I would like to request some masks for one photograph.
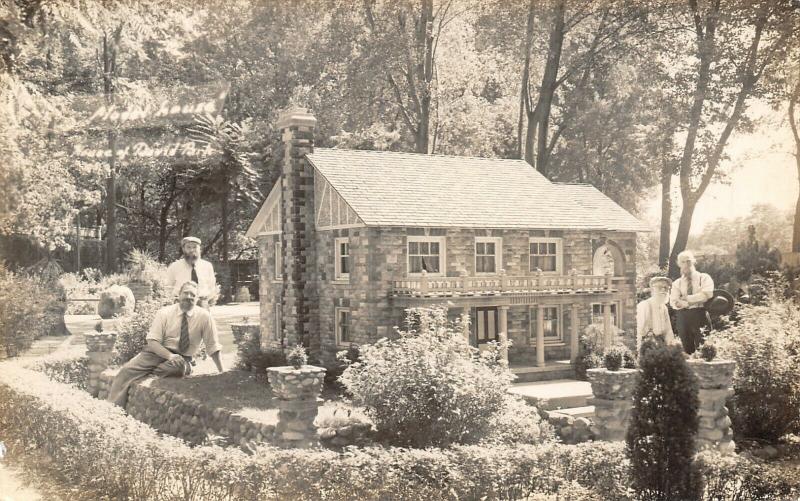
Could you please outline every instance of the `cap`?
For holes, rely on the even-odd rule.
[[[181,246],[189,242],[195,243],[199,245],[201,244],[201,240],[199,238],[192,236],[188,236],[183,238],[181,242]]]
[[[652,288],[655,284],[660,283],[665,283],[669,288],[672,284],[672,280],[667,277],[661,276],[655,276],[657,277],[652,277],[649,282],[650,287]]]

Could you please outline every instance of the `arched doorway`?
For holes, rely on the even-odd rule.
[[[595,252],[593,258],[593,275],[599,275],[603,276],[610,274],[613,276],[619,276],[623,274],[623,258],[621,253],[617,247],[608,243],[599,247]]]

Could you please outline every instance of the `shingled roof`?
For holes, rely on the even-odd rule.
[[[306,157],[368,226],[462,227],[471,228],[570,229],[590,229],[620,231],[650,231],[649,227],[590,185],[552,183],[523,160],[498,159],[374,151],[318,148]]]

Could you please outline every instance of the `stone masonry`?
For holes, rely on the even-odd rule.
[[[687,362],[698,380],[700,405],[699,412],[700,418],[696,443],[697,449],[712,448],[724,453],[732,453],[735,447],[729,414],[726,405],[726,399],[733,394],[732,384],[735,362],[730,360],[714,360],[710,362],[700,359],[692,359]]]
[[[113,357],[113,349],[117,336],[116,332],[102,332],[98,333],[90,333],[85,336],[87,347],[88,367],[89,371],[88,382],[88,389],[92,396],[97,397],[100,389],[100,374],[108,368],[110,362]]]
[[[595,406],[594,425],[592,431],[599,440],[616,441],[625,439],[631,411],[633,406],[632,397],[640,370],[634,369],[622,369],[618,371],[610,371],[604,368],[586,370],[595,397],[588,399],[588,403]]]
[[[277,426],[275,430],[275,439],[278,444],[287,447],[296,447],[305,448],[319,445],[319,438],[314,421],[317,416],[319,406],[322,400],[319,396],[321,392],[326,369],[307,365],[297,369],[290,367],[272,367],[267,370],[270,385],[273,393],[278,400],[279,413]]]

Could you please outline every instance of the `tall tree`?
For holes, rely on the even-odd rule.
[[[794,140],[795,148],[794,155],[797,169],[798,179],[800,185],[800,132],[797,131],[800,129],[800,117],[796,115],[796,109],[800,100],[800,64],[798,67],[796,77],[789,96],[788,119]],[[794,214],[792,240],[791,251],[795,253],[800,253],[800,193],[799,191]]]
[[[682,209],[670,259],[669,272],[671,277],[678,274],[676,255],[686,248],[695,208],[717,173],[718,168],[725,157],[725,150],[731,135],[735,130],[748,127],[751,121],[746,113],[750,100],[763,96],[771,90],[761,83],[763,75],[783,63],[787,50],[799,40],[790,2],[767,2],[755,3],[732,0],[712,0],[701,3],[696,0],[690,0],[678,17],[691,35],[690,45],[678,35],[672,38],[674,52],[672,62],[676,67],[674,84],[681,92],[690,97],[681,156],[679,166]],[[686,61],[687,55],[693,58],[688,68],[682,61]],[[685,51],[685,47],[692,47],[688,55]]]

